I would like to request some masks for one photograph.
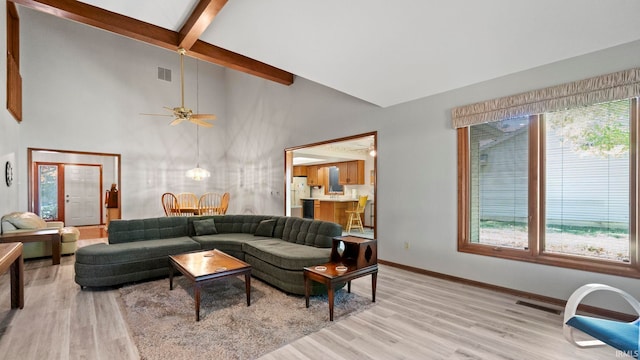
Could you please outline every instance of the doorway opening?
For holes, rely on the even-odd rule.
[[[290,216],[311,218],[339,223],[346,230],[349,217],[345,210],[353,210],[361,196],[367,196],[367,204],[360,215],[365,228],[364,233],[357,230],[349,233],[353,235],[377,238],[376,200],[377,196],[377,131],[334,139],[285,149],[285,215]]]
[[[65,222],[65,225],[72,226],[100,225],[108,223],[110,218],[119,218],[119,208],[103,210],[103,206],[109,194],[103,190],[115,187],[119,190],[121,177],[120,166],[120,154],[114,154],[28,148],[28,209],[46,220],[56,220]],[[114,193],[119,197],[121,192]]]

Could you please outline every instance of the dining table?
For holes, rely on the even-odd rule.
[[[220,214],[221,212],[221,208],[217,207],[211,209],[207,208],[201,209],[197,207],[182,207],[178,209],[174,209],[175,212],[179,212],[182,215],[189,215],[189,214],[193,215],[214,214]]]
[[[200,212],[199,208],[195,207],[181,207],[178,209],[174,209],[174,211],[177,211],[181,213],[182,214],[188,214],[199,215],[200,213]]]

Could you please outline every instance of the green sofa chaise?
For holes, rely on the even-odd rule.
[[[332,238],[342,234],[341,226],[332,222],[281,216],[241,215],[213,215],[215,216],[165,217],[131,220],[113,220],[109,226],[108,244],[103,243],[86,246],[76,250],[75,281],[82,287],[103,287],[169,276],[168,256],[192,251],[218,249],[252,265],[252,275],[286,292],[300,295],[304,294],[303,267],[329,262]],[[312,283],[312,295],[326,291],[323,285]]]

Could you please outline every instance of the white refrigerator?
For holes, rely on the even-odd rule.
[[[293,180],[291,188],[291,208],[297,207],[301,207],[302,203],[301,198],[310,198],[310,188],[307,184],[307,177],[293,177]]]

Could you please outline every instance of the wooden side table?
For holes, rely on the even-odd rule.
[[[309,307],[310,285],[310,281],[315,281],[323,284],[327,286],[330,318],[333,322],[334,304],[334,290],[337,285],[347,283],[347,291],[351,293],[351,280],[368,275],[372,275],[372,302],[375,302],[375,298],[378,268],[377,263],[377,240],[352,236],[332,238],[332,249],[329,263],[304,268],[305,300],[307,309]]]
[[[0,243],[24,242],[39,242],[46,241],[50,242],[52,254],[52,264],[56,265],[60,264],[61,256],[61,236],[59,228],[48,228],[44,229],[25,232],[6,233],[0,236]]]
[[[372,302],[375,302],[375,298],[378,268],[377,264],[356,270],[355,266],[346,266],[347,270],[343,271],[336,270],[336,267],[345,266],[341,263],[329,263],[311,267],[304,267],[305,298],[306,307],[309,308],[310,285],[310,281],[314,281],[327,285],[328,291],[329,315],[330,321],[333,321],[334,307],[334,289],[337,284],[342,284],[347,283],[347,291],[351,293],[351,280],[368,275],[372,275]]]
[[[23,244],[19,242],[9,243],[0,244],[0,274],[10,270],[11,298],[11,308],[18,308],[23,309],[24,305],[24,265],[22,252]]]

